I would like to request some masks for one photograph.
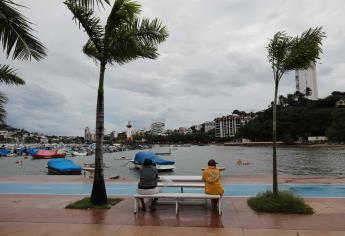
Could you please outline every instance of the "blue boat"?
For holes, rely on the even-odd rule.
[[[48,161],[48,174],[63,175],[80,175],[82,170],[82,168],[74,163],[72,160],[69,160],[61,158],[56,158],[58,159],[53,159]]]
[[[155,154],[155,153],[148,151],[143,151],[145,152],[140,152],[136,153],[134,160],[129,161],[132,163],[133,163],[136,168],[142,168],[143,162],[144,164],[145,159],[151,159],[152,161],[156,166],[157,170],[173,170],[175,167],[175,163],[174,161],[166,160],[162,159]]]
[[[37,154],[37,152],[41,149],[37,148],[30,148],[32,149],[28,149],[30,153],[31,156],[33,156]]]
[[[0,148],[0,157],[5,157],[9,155],[10,153],[10,151],[4,148]]]

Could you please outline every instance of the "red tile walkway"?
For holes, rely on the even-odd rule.
[[[0,236],[7,236],[80,235],[84,236],[93,235],[114,235],[119,236],[126,235],[152,236],[161,235],[168,236],[172,235],[187,236],[219,235],[236,236],[247,236],[260,235],[271,236],[275,235],[308,236],[345,236],[345,199],[305,199],[317,212],[312,215],[258,214],[254,212],[247,206],[245,198],[223,198],[223,215],[220,217],[209,208],[202,205],[182,205],[179,216],[175,216],[174,205],[164,204],[158,205],[156,211],[139,212],[137,216],[133,214],[133,199],[127,198],[109,210],[79,210],[63,209],[67,204],[81,198],[77,196],[18,195],[0,195]],[[22,177],[15,178],[0,178],[0,182],[10,182],[23,181]],[[68,183],[81,180],[73,177],[68,179]],[[57,178],[45,178],[50,182],[57,182]],[[40,178],[36,177],[27,181],[36,181]],[[64,183],[67,179],[61,179]]]

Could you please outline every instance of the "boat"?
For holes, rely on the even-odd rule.
[[[7,157],[10,153],[10,151],[9,150],[4,148],[0,148],[0,157]]]
[[[47,166],[48,164],[48,174],[63,175],[80,175],[82,170],[82,168],[78,165],[77,165],[71,160],[66,159],[62,158],[56,158],[58,159],[49,160]]]
[[[130,161],[134,166],[134,167],[139,169],[142,168],[143,164],[145,159],[151,159],[156,166],[157,170],[160,171],[167,170],[171,170],[175,169],[175,163],[174,161],[166,160],[159,158],[155,153],[148,151],[144,151],[146,152],[137,152],[134,159]]]
[[[33,155],[33,159],[43,159],[60,158],[65,158],[66,154],[66,152],[62,149],[53,149],[49,150],[39,149],[36,154]]]
[[[73,151],[72,154],[74,156],[85,156],[88,154],[85,152],[81,152]]]

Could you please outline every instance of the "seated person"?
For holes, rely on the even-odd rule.
[[[217,162],[212,159],[208,161],[208,166],[203,172],[202,178],[205,183],[205,193],[212,195],[221,195],[221,197],[224,193],[224,190],[222,185],[220,181],[220,171],[216,166]],[[216,209],[218,205],[218,199],[212,199],[212,206],[215,210]]]
[[[140,194],[145,195],[149,195],[159,193],[160,189],[157,187],[158,173],[158,172],[152,160],[150,159],[145,159],[143,164],[143,168],[139,170],[140,178],[138,185],[138,190],[136,191]],[[140,198],[141,206],[142,206],[141,210],[145,211],[146,207],[145,206],[144,198]],[[159,198],[153,198],[151,205],[151,209],[154,209],[154,206],[158,199]]]

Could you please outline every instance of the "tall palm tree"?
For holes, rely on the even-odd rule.
[[[273,108],[273,193],[276,197],[278,193],[277,165],[276,148],[276,116],[277,98],[279,83],[285,72],[296,70],[308,69],[316,63],[322,51],[321,47],[322,43],[322,39],[327,35],[322,31],[322,27],[318,27],[314,29],[311,28],[306,31],[300,36],[291,37],[286,35],[284,32],[277,32],[267,47],[268,53],[268,59],[271,64],[273,71],[275,86]]]
[[[116,0],[106,22],[105,26],[101,26],[99,18],[95,16],[93,10],[79,4],[72,0],[66,0],[65,4],[72,13],[77,23],[81,26],[90,37],[83,48],[84,53],[99,63],[100,70],[97,101],[96,116],[96,143],[95,166],[95,172],[91,200],[93,204],[99,205],[107,203],[107,198],[104,180],[103,169],[103,148],[104,126],[104,84],[105,70],[107,65],[112,65],[116,63],[120,65],[139,58],[145,58],[154,59],[158,57],[157,46],[169,36],[166,27],[157,19],[150,20],[145,18],[140,20],[138,17],[141,6],[136,2],[132,0]]]
[[[90,9],[94,9],[94,7],[95,5],[104,7],[104,3],[107,3],[105,4],[110,5],[110,1],[109,0],[72,0],[72,2],[74,1],[74,3],[85,8]]]
[[[46,56],[45,48],[32,33],[31,23],[15,7],[23,7],[9,0],[0,0],[0,40],[7,58],[12,54],[12,59],[29,60],[32,58],[38,61]],[[25,84],[24,80],[17,75],[16,70],[8,65],[0,65],[0,83],[19,85]],[[0,122],[4,122],[4,120],[6,113],[4,106],[7,100],[6,95],[0,92]]]

